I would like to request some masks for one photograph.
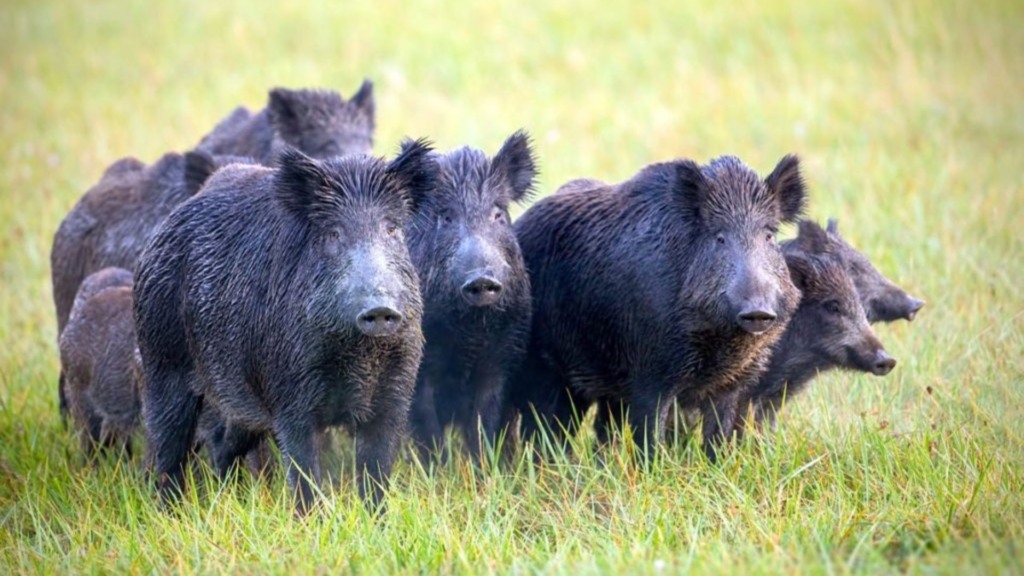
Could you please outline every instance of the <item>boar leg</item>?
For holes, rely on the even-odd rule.
[[[414,441],[418,450],[421,462],[424,466],[428,466],[435,451],[442,449],[444,441],[443,428],[439,420],[433,385],[425,378],[421,378],[417,383],[415,395],[412,406],[412,424]]]
[[[319,480],[316,476],[316,441],[312,423],[305,418],[283,416],[274,421],[274,434],[281,449],[281,456],[288,468],[288,483],[295,495],[295,508],[299,515],[305,515],[314,504],[313,483],[319,484]]]
[[[732,435],[736,422],[739,400],[739,391],[735,391],[715,399],[706,399],[702,407],[702,415],[703,425],[702,430],[704,451],[708,459],[712,462],[717,461],[718,452],[726,439]]]
[[[782,407],[784,395],[780,394],[775,396],[760,398],[755,406],[755,420],[758,430],[763,430],[767,428],[771,431],[777,430],[777,416]]]
[[[397,402],[398,406],[390,406],[381,410],[368,422],[361,424],[356,431],[356,459],[359,490],[364,502],[371,511],[376,511],[381,503],[394,460],[402,440],[402,432],[405,428],[408,410],[408,404]]]
[[[550,387],[545,387],[548,397],[534,404],[530,404],[522,414],[521,437],[524,441],[532,440],[538,456],[542,453],[543,438],[547,438],[553,448],[565,448],[564,440],[574,435],[579,423],[589,404],[572,392],[561,380],[552,379]]]
[[[296,512],[301,515],[308,513],[314,502],[314,483],[319,484],[316,450],[316,435],[312,424],[306,419],[287,415],[278,417],[275,423],[275,433],[287,470],[287,482],[294,492],[296,500]]]
[[[58,378],[58,388],[59,412],[62,424],[67,427],[68,416],[70,411],[66,391],[66,377],[62,367],[61,367]]]
[[[466,438],[469,450],[474,460],[479,463],[481,459],[482,442],[486,443],[486,449],[494,449],[498,439],[504,414],[503,408],[504,380],[503,375],[492,370],[485,369],[478,377],[473,378],[475,392],[472,407],[461,415],[463,420],[461,424]]]
[[[145,413],[150,445],[158,481],[158,489],[161,497],[166,503],[177,496],[183,491],[186,462],[192,448],[202,398],[192,392],[188,383],[191,373],[187,370],[151,371],[148,375],[149,385],[146,389]]]
[[[249,430],[235,424],[227,422],[223,435],[215,445],[210,445],[210,451],[219,474],[222,479],[226,479],[251,450],[255,448],[262,437],[262,433]]]
[[[656,395],[641,393],[633,396],[630,401],[626,418],[632,430],[633,439],[645,462],[650,461],[657,446],[660,442],[664,424],[664,418],[668,413],[663,408],[663,404],[672,400]]]

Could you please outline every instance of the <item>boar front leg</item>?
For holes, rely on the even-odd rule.
[[[316,435],[312,423],[308,418],[283,416],[277,418],[274,425],[275,432],[287,470],[287,482],[296,495],[296,511],[300,516],[308,513],[314,502],[314,483],[319,484],[319,467],[317,463],[316,444]]]

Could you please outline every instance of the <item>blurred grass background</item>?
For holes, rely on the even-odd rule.
[[[746,0],[714,6],[704,2],[547,2],[543,8],[519,2],[453,3],[425,0],[364,2],[18,1],[0,4],[0,570],[6,572],[294,571],[543,571],[560,573],[682,570],[764,572],[1020,572],[1024,531],[1024,170],[1024,4],[1008,1],[807,2]],[[368,517],[345,486],[331,494],[323,519],[293,520],[280,482],[193,491],[194,506],[177,517],[160,512],[134,462],[84,467],[72,437],[59,426],[54,386],[58,367],[48,265],[52,236],[63,216],[110,162],[128,154],[150,162],[166,151],[188,149],[235,105],[263,106],[269,86],[324,86],[350,94],[365,76],[375,81],[378,116],[377,153],[391,155],[402,136],[430,136],[442,150],[468,144],[493,152],[512,131],[523,126],[535,136],[544,194],[574,176],[623,181],[647,163],[683,156],[702,161],[733,153],[764,174],[787,152],[801,154],[812,195],[812,217],[839,216],[842,232],[888,276],[929,303],[914,323],[877,327],[899,366],[886,378],[841,374],[825,376],[789,409],[780,435],[741,447],[719,467],[708,466],[691,446],[671,450],[659,470],[643,475],[614,457],[602,465],[582,446],[580,459],[476,477],[461,461],[429,478],[411,464],[400,466],[386,519]]]

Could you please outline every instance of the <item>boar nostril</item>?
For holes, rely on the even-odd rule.
[[[404,318],[401,313],[389,307],[383,306],[379,306],[364,311],[359,314],[357,318],[357,325],[360,331],[369,336],[373,337],[391,335],[397,332]]]
[[[912,298],[905,318],[909,321],[913,321],[918,311],[925,305],[924,301]]]
[[[497,302],[503,289],[502,284],[495,279],[487,276],[483,276],[473,279],[465,283],[461,288],[464,299],[472,306],[487,306],[492,305]]]
[[[888,354],[881,350],[877,356],[876,360],[872,368],[872,372],[876,375],[882,376],[887,374],[892,371],[896,364],[896,360],[888,356]]]
[[[737,322],[741,328],[752,334],[759,334],[768,330],[777,318],[776,314],[769,311],[755,309],[753,310],[745,310],[737,316]]]

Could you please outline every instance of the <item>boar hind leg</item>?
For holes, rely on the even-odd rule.
[[[62,367],[58,377],[58,389],[59,411],[62,423],[66,429],[69,413],[69,408],[66,390],[66,377]]]
[[[184,477],[188,458],[191,451],[202,398],[192,392],[188,384],[192,374],[190,370],[151,371],[147,379],[146,398],[144,403],[150,450],[155,468],[160,496],[166,502],[176,498],[184,488]]]
[[[521,435],[524,440],[532,440],[536,451],[541,452],[543,445],[547,444],[556,449],[567,450],[566,439],[575,435],[581,419],[589,406],[583,399],[571,393],[569,389],[559,382],[552,390],[552,396],[542,403],[529,406],[522,416],[522,430]]]
[[[221,478],[225,479],[230,476],[241,461],[256,447],[262,437],[262,433],[252,431],[227,422],[222,438],[221,436],[214,446],[209,447],[216,468]]]

